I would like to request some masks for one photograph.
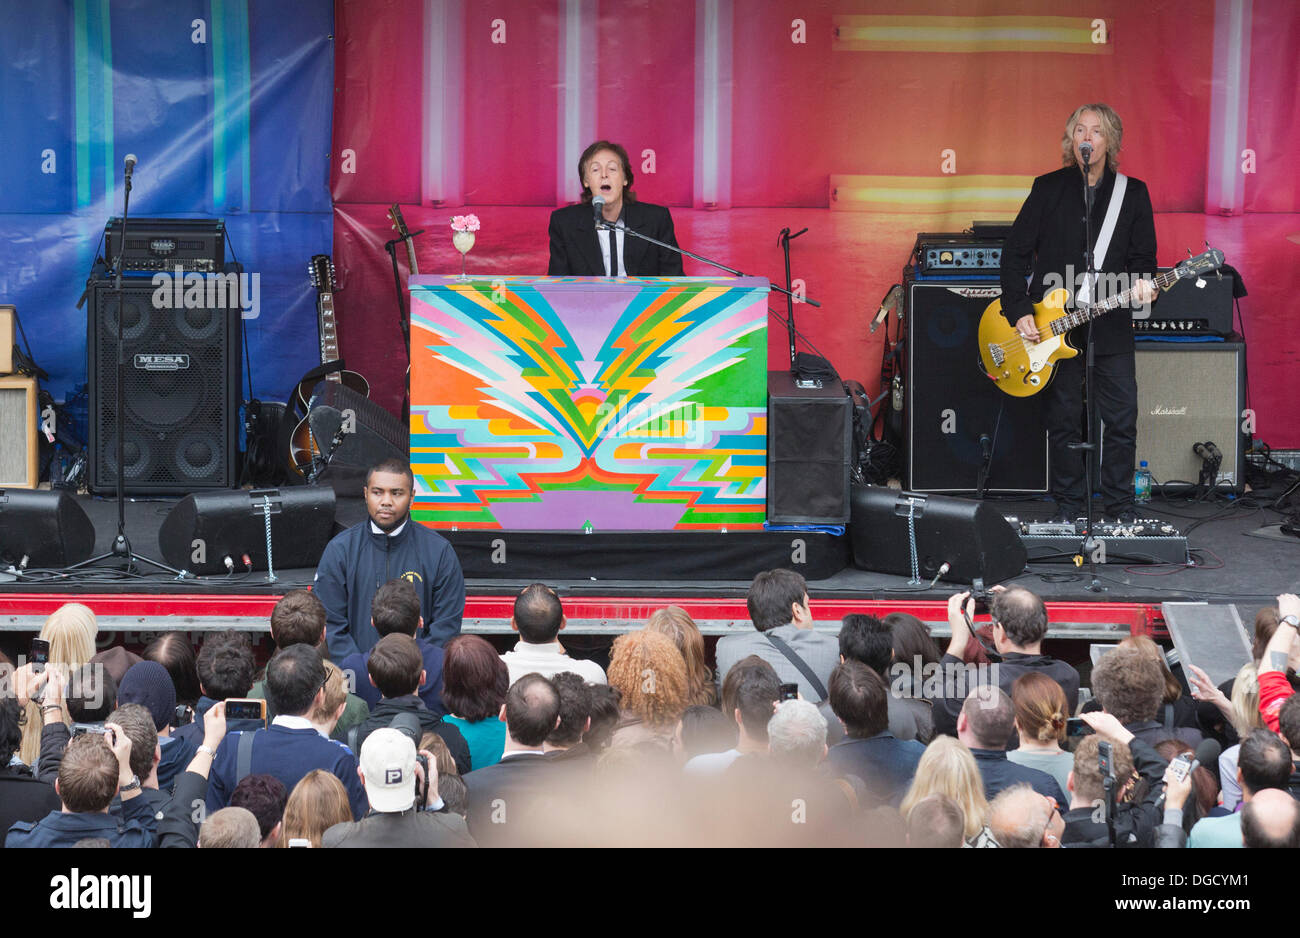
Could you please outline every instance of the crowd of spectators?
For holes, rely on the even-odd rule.
[[[1287,593],[1257,617],[1253,660],[1221,687],[1191,666],[1185,679],[1150,638],[1130,637],[1102,655],[1085,682],[1073,666],[1044,652],[1048,610],[1024,587],[994,590],[990,626],[976,630],[974,600],[960,592],[947,603],[952,638],[942,654],[924,623],[908,615],[847,615],[836,635],[816,627],[805,582],[790,570],[772,570],[756,576],[747,599],[753,630],[721,638],[712,672],[704,637],[684,609],[670,605],[612,643],[607,667],[566,652],[564,603],[554,589],[534,583],[517,594],[511,625],[519,641],[503,655],[479,635],[459,634],[440,645],[423,635],[419,596],[405,579],[381,584],[369,606],[374,644],[330,661],[324,607],[310,590],[294,590],[279,600],[268,624],[276,650],[261,669],[247,632],[212,632],[195,645],[181,632],[160,635],[139,657],[120,647],[96,652],[96,617],[87,607],[70,603],[49,616],[41,635],[50,645],[49,663],[10,668],[0,703],[0,820],[6,848],[106,843],[113,847],[272,848],[658,845],[1165,848],[1300,845],[1300,697],[1295,696],[1300,598]]]

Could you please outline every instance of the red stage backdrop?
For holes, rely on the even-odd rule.
[[[341,340],[349,366],[368,375],[381,405],[399,410],[404,366],[394,281],[383,245],[392,235],[384,210],[399,201],[416,238],[420,273],[460,272],[448,225],[451,214],[473,210],[484,223],[467,263],[473,273],[536,274],[546,271],[548,213],[577,198],[576,157],[587,143],[601,137],[622,141],[631,154],[639,198],[672,206],[679,243],[751,274],[783,279],[778,230],[810,228],[793,246],[793,273],[823,308],[795,307],[800,332],[847,376],[877,387],[882,335],[867,332],[878,301],[900,275],[917,231],[960,230],[977,218],[1012,218],[1033,176],[1058,168],[1064,120],[1078,104],[1104,100],[1125,120],[1123,170],[1148,182],[1156,210],[1160,265],[1170,266],[1209,240],[1240,270],[1251,294],[1241,301],[1258,435],[1275,447],[1300,447],[1300,425],[1290,412],[1300,333],[1290,320],[1300,277],[1300,185],[1296,177],[1300,8],[1290,0],[1258,0],[1246,5],[1210,0],[1096,0],[1087,17],[1065,16],[1053,1],[833,0],[338,0],[333,178]],[[772,320],[770,361],[786,359],[784,328]],[[687,274],[709,272],[688,259]]]

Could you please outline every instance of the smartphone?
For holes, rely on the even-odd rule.
[[[33,638],[29,650],[29,661],[33,666],[34,673],[42,673],[49,661],[50,649],[50,641],[39,638]]]
[[[1190,771],[1195,758],[1194,753],[1182,753],[1176,757],[1171,761],[1170,766],[1176,777],[1179,782],[1185,781]]]
[[[104,723],[90,723],[74,722],[71,726],[70,733],[73,738],[81,735],[90,734],[102,736],[106,728]]]
[[[783,683],[780,685],[779,698],[780,701],[798,699],[799,688],[797,683]]]
[[[265,727],[266,721],[266,703],[264,699],[231,698],[225,701],[226,708],[225,713],[227,721],[240,720],[260,720]]]
[[[1079,717],[1072,717],[1067,720],[1067,738],[1072,739],[1077,739],[1089,735],[1092,731],[1088,724]]]

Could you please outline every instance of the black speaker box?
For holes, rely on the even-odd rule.
[[[852,450],[852,419],[851,402],[842,385],[835,379],[827,380],[823,388],[799,388],[788,371],[769,373],[767,484],[767,518],[770,522],[789,524],[844,524],[849,518],[848,494],[850,457]]]
[[[351,498],[359,495],[364,486],[366,474],[370,467],[387,458],[397,458],[409,463],[409,433],[400,420],[363,395],[339,383],[326,380],[318,384],[310,403],[309,423],[313,437],[327,463],[315,481],[331,486],[335,492]]]
[[[981,437],[987,435],[992,456],[985,491],[992,493],[1040,493],[1049,490],[1047,434],[1041,403],[1037,398],[1017,399],[998,391],[980,367],[977,332],[982,313],[1002,292],[995,280],[942,280],[907,283],[905,423],[907,435],[905,485],[911,491],[953,493],[976,491],[984,453]]]
[[[988,503],[855,484],[852,489],[852,516],[850,534],[855,565],[861,569],[907,576],[912,575],[909,527],[914,528],[920,578],[933,580],[943,563],[951,565],[941,580],[971,585],[978,577],[988,586],[1022,574],[1028,557],[1018,534],[994,507]]]
[[[248,554],[254,570],[267,570],[266,501],[270,502],[272,557],[274,568],[315,567],[334,531],[335,493],[326,486],[302,486],[293,488],[203,493],[186,496],[173,508],[161,526],[158,537],[162,555],[169,565],[198,574],[227,573],[224,557],[231,557],[236,574],[246,571],[241,555]]]
[[[28,568],[61,568],[89,559],[94,547],[95,530],[84,510],[67,492],[31,491],[10,488],[0,490],[0,564],[17,566],[26,555]]]
[[[230,488],[238,479],[237,448],[241,394],[239,340],[241,316],[240,308],[157,308],[151,280],[130,279],[124,283],[121,301],[122,324],[125,491],[132,493],[188,492],[205,488]],[[116,410],[118,298],[111,283],[99,279],[91,284],[88,323],[89,438],[88,485],[95,492],[114,492],[117,480],[117,414]]]

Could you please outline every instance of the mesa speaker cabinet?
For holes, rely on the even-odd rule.
[[[907,433],[905,487],[913,492],[964,493],[976,491],[984,453],[983,437],[987,437],[991,455],[986,491],[992,493],[1041,493],[1049,488],[1047,435],[1040,396],[1017,400],[999,391],[982,370],[979,360],[977,332],[982,313],[1002,292],[995,280],[966,280],[909,281],[907,285],[905,422]]]
[[[237,431],[241,394],[239,342],[241,314],[239,307],[156,308],[151,280],[132,279],[123,284],[122,323],[125,491],[134,493],[177,492],[232,487],[237,481]],[[111,283],[97,280],[91,287],[88,326],[89,431],[88,486],[96,492],[114,491],[117,483],[117,415],[116,408],[118,299]]]
[[[1164,491],[1175,491],[1196,485],[1203,462],[1193,449],[1196,443],[1213,442],[1224,456],[1216,482],[1217,488],[1239,492],[1244,488],[1245,453],[1250,439],[1242,430],[1245,406],[1246,346],[1236,334],[1228,342],[1136,342],[1136,372],[1138,392],[1138,410],[1136,460],[1146,460],[1155,482],[1164,484]]]

